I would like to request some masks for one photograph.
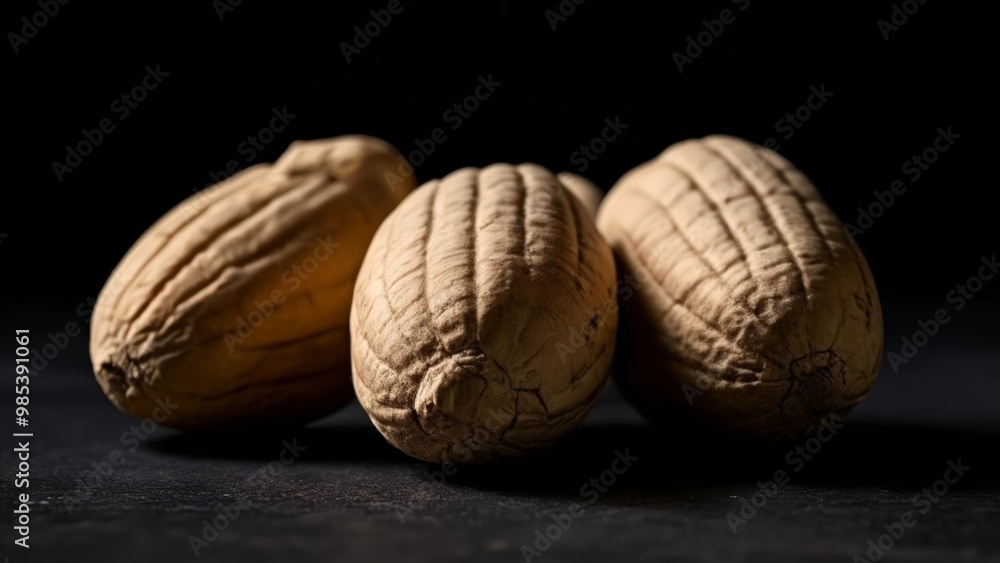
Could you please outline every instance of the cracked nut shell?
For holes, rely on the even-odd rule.
[[[386,440],[413,457],[436,462],[478,463],[544,449],[581,422],[604,386],[611,369],[617,321],[614,256],[582,204],[548,170],[536,165],[495,164],[482,169],[466,168],[421,186],[384,221],[369,248],[356,286],[351,316],[353,381],[361,404]]]
[[[883,345],[882,315],[874,281],[863,255],[809,180],[776,152],[733,137],[715,136],[676,143],[653,160],[628,172],[607,195],[598,217],[598,226],[615,251],[627,283],[621,287],[622,324],[617,375],[624,392],[648,418],[678,423],[695,422],[741,434],[766,438],[798,438],[813,432],[825,416],[843,416],[869,393],[878,373]]]
[[[395,176],[399,153],[387,143],[371,137],[349,136],[334,139],[293,143],[275,164],[254,166],[189,198],[160,219],[132,246],[103,289],[94,310],[90,347],[96,377],[106,395],[120,409],[139,418],[152,417],[168,426],[187,429],[266,424],[297,424],[321,417],[346,403],[352,396],[349,365],[349,310],[354,282],[366,249],[380,222],[414,186],[413,179]],[[170,414],[163,418],[162,404]]]

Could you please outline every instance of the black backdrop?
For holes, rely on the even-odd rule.
[[[415,169],[420,183],[467,165],[532,161],[556,170],[580,170],[579,148],[601,134],[606,118],[628,125],[582,172],[607,190],[621,174],[680,139],[722,132],[761,142],[774,136],[785,156],[808,173],[843,220],[856,223],[857,210],[900,178],[909,188],[858,238],[885,297],[914,297],[943,303],[948,290],[975,273],[981,257],[997,253],[993,127],[995,55],[986,9],[944,2],[766,2],[759,0],[654,3],[549,1],[513,6],[493,2],[445,4],[404,0],[366,46],[356,35],[390,2],[269,3],[206,1],[191,3],[67,3],[45,18],[37,1],[6,2],[7,163],[0,245],[6,301],[72,305],[97,292],[119,258],[152,221],[237,160],[239,166],[274,160],[291,141],[360,132],[385,138],[409,154],[438,127],[448,135]],[[940,127],[961,135],[916,181],[903,165],[932,144]],[[115,128],[70,171],[52,169],[106,117]],[[462,121],[445,111],[475,92],[481,76],[501,84]],[[240,144],[269,125],[274,110],[296,116],[259,149]],[[780,120],[810,100],[812,88],[833,92],[798,128]],[[120,97],[143,83],[148,67],[167,75],[127,111]],[[346,61],[344,44],[362,45]],[[691,57],[680,72],[675,52]],[[45,23],[34,30],[21,17]],[[708,45],[689,49],[688,37]],[[982,301],[998,294],[987,286]]]
[[[35,350],[70,341],[31,381],[31,499],[33,544],[36,560],[182,561],[190,559],[189,534],[198,534],[229,495],[247,495],[253,505],[207,553],[212,561],[257,561],[271,552],[296,561],[329,561],[334,553],[350,559],[440,561],[465,553],[484,561],[513,561],[556,511],[580,499],[575,486],[608,467],[606,454],[628,446],[643,459],[548,552],[545,563],[650,556],[688,560],[847,560],[899,518],[908,498],[941,477],[945,460],[962,459],[976,469],[902,541],[892,560],[963,560],[995,554],[998,431],[1000,278],[986,283],[973,305],[957,312],[945,295],[978,271],[981,257],[998,253],[994,127],[995,21],[982,5],[937,0],[648,2],[544,0],[514,7],[495,2],[438,3],[402,0],[400,11],[348,63],[342,49],[389,1],[303,3],[111,2],[8,0],[4,4],[5,167],[0,214],[0,334],[30,328]],[[851,428],[777,496],[736,539],[725,519],[783,464],[786,448],[729,448],[671,431],[653,432],[611,388],[578,431],[542,461],[480,473],[463,469],[442,488],[422,475],[437,468],[410,461],[383,441],[356,403],[298,434],[311,449],[282,479],[249,485],[245,478],[273,457],[272,441],[255,434],[202,437],[163,429],[133,453],[119,436],[139,422],[111,407],[91,374],[85,313],[118,260],[150,223],[236,161],[238,167],[275,160],[291,141],[360,132],[381,137],[410,154],[439,127],[448,136],[415,169],[421,183],[463,166],[531,160],[555,170],[579,170],[577,151],[616,119],[628,125],[582,173],[607,189],[625,172],[678,140],[722,132],[761,142],[775,137],[783,154],[810,176],[842,219],[851,222],[897,179],[908,187],[857,239],[872,267],[884,305],[887,355],[940,309],[957,320],[901,368],[886,358],[875,390],[850,418]],[[64,509],[98,465],[120,450],[129,458],[72,515]],[[902,166],[949,127],[960,136],[916,181]],[[104,121],[110,132],[70,172],[52,167]],[[456,129],[452,105],[475,93],[480,76],[501,83]],[[259,149],[242,144],[286,110],[296,116]],[[833,93],[797,129],[784,117],[810,101],[813,88]],[[885,38],[877,21],[891,20],[895,5],[915,11]],[[145,81],[153,88],[132,108],[120,97]],[[700,36],[704,44],[679,71],[675,56]],[[0,463],[14,474],[14,443],[0,446]],[[15,499],[13,479],[0,481],[0,499]],[[546,10],[571,12],[552,29]],[[14,352],[11,341],[0,347],[0,364]],[[158,66],[162,83],[145,76]],[[10,385],[0,402],[14,404]],[[20,18],[45,22],[34,30]]]

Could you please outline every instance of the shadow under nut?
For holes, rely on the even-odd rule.
[[[326,140],[293,143],[275,164],[255,166],[189,198],[161,218],[134,244],[106,284],[95,307],[89,348],[97,379],[108,398],[120,409],[139,418],[152,417],[170,427],[194,428],[301,423],[323,416],[349,401],[352,395],[349,365],[349,313],[354,281],[369,243],[380,222],[414,186],[412,178],[388,185],[385,174],[398,168],[398,153],[385,142],[370,137],[352,136]]]
[[[387,440],[409,455],[428,461],[476,463],[544,449],[581,422],[604,386],[611,369],[617,323],[614,258],[583,205],[546,169],[533,165],[496,164],[482,169],[465,168],[420,187],[384,221],[368,250],[355,291],[351,320],[353,381],[362,406]]]
[[[883,345],[883,318],[874,281],[864,256],[809,180],[786,160],[770,150],[733,137],[713,136],[674,144],[653,160],[627,172],[611,190],[599,212],[598,226],[615,251],[629,289],[624,295],[620,355],[629,367],[617,370],[624,391],[648,418],[695,421],[732,432],[767,438],[797,438],[813,432],[825,416],[843,416],[869,393],[878,373]]]

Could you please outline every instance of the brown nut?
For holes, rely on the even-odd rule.
[[[413,178],[402,179],[386,172],[398,169],[398,152],[387,143],[370,137],[349,136],[326,140],[293,143],[274,165],[257,165],[186,200],[160,219],[134,244],[105,285],[94,310],[90,349],[96,377],[109,399],[120,409],[139,418],[152,416],[170,427],[191,428],[306,422],[324,415],[351,400],[348,321],[353,285],[367,247],[380,222],[414,186]]]
[[[474,463],[515,456],[547,447],[581,422],[604,386],[611,368],[617,320],[614,257],[584,208],[548,170],[534,164],[496,164],[482,169],[466,168],[423,185],[386,219],[371,244],[357,281],[351,317],[352,366],[357,397],[382,435],[406,454],[428,461]]]
[[[864,256],[808,179],[781,156],[767,149],[733,137],[713,136],[675,144],[651,161],[628,172],[609,193],[598,215],[599,228],[614,249],[632,289],[624,294],[619,357],[630,366],[616,369],[624,391],[649,418],[699,422],[737,433],[768,438],[798,438],[812,432],[827,415],[843,416],[869,393],[879,370],[883,343],[882,314],[874,282]]]

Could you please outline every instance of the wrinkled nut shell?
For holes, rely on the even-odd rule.
[[[191,428],[306,422],[326,414],[347,402],[352,396],[349,371],[349,311],[354,281],[369,243],[380,222],[414,186],[413,179],[385,174],[398,169],[398,152],[382,140],[353,135],[329,140],[293,143],[275,165],[257,165],[187,199],[152,226],[131,248],[103,289],[94,311],[90,351],[97,379],[108,398],[121,410],[141,418],[153,416],[168,427]]]
[[[562,172],[557,175],[558,181],[581,202],[591,218],[595,218],[604,195],[598,187],[588,180],[578,175],[566,172]]]
[[[631,280],[622,291],[623,323],[619,355],[629,366],[617,369],[623,390],[650,419],[692,420],[738,433],[768,438],[798,438],[813,432],[824,417],[845,414],[868,394],[879,370],[883,343],[882,314],[874,282],[862,253],[807,178],[775,152],[733,137],[714,136],[675,144],[655,159],[627,173],[608,194],[599,214],[598,225]]]
[[[409,455],[428,461],[474,463],[515,456],[544,448],[581,422],[605,384],[612,364],[617,318],[614,257],[582,205],[547,170],[536,165],[495,164],[480,170],[468,167],[422,186],[386,219],[369,248],[356,287],[351,317],[352,361],[355,388],[362,405],[386,439]]]

